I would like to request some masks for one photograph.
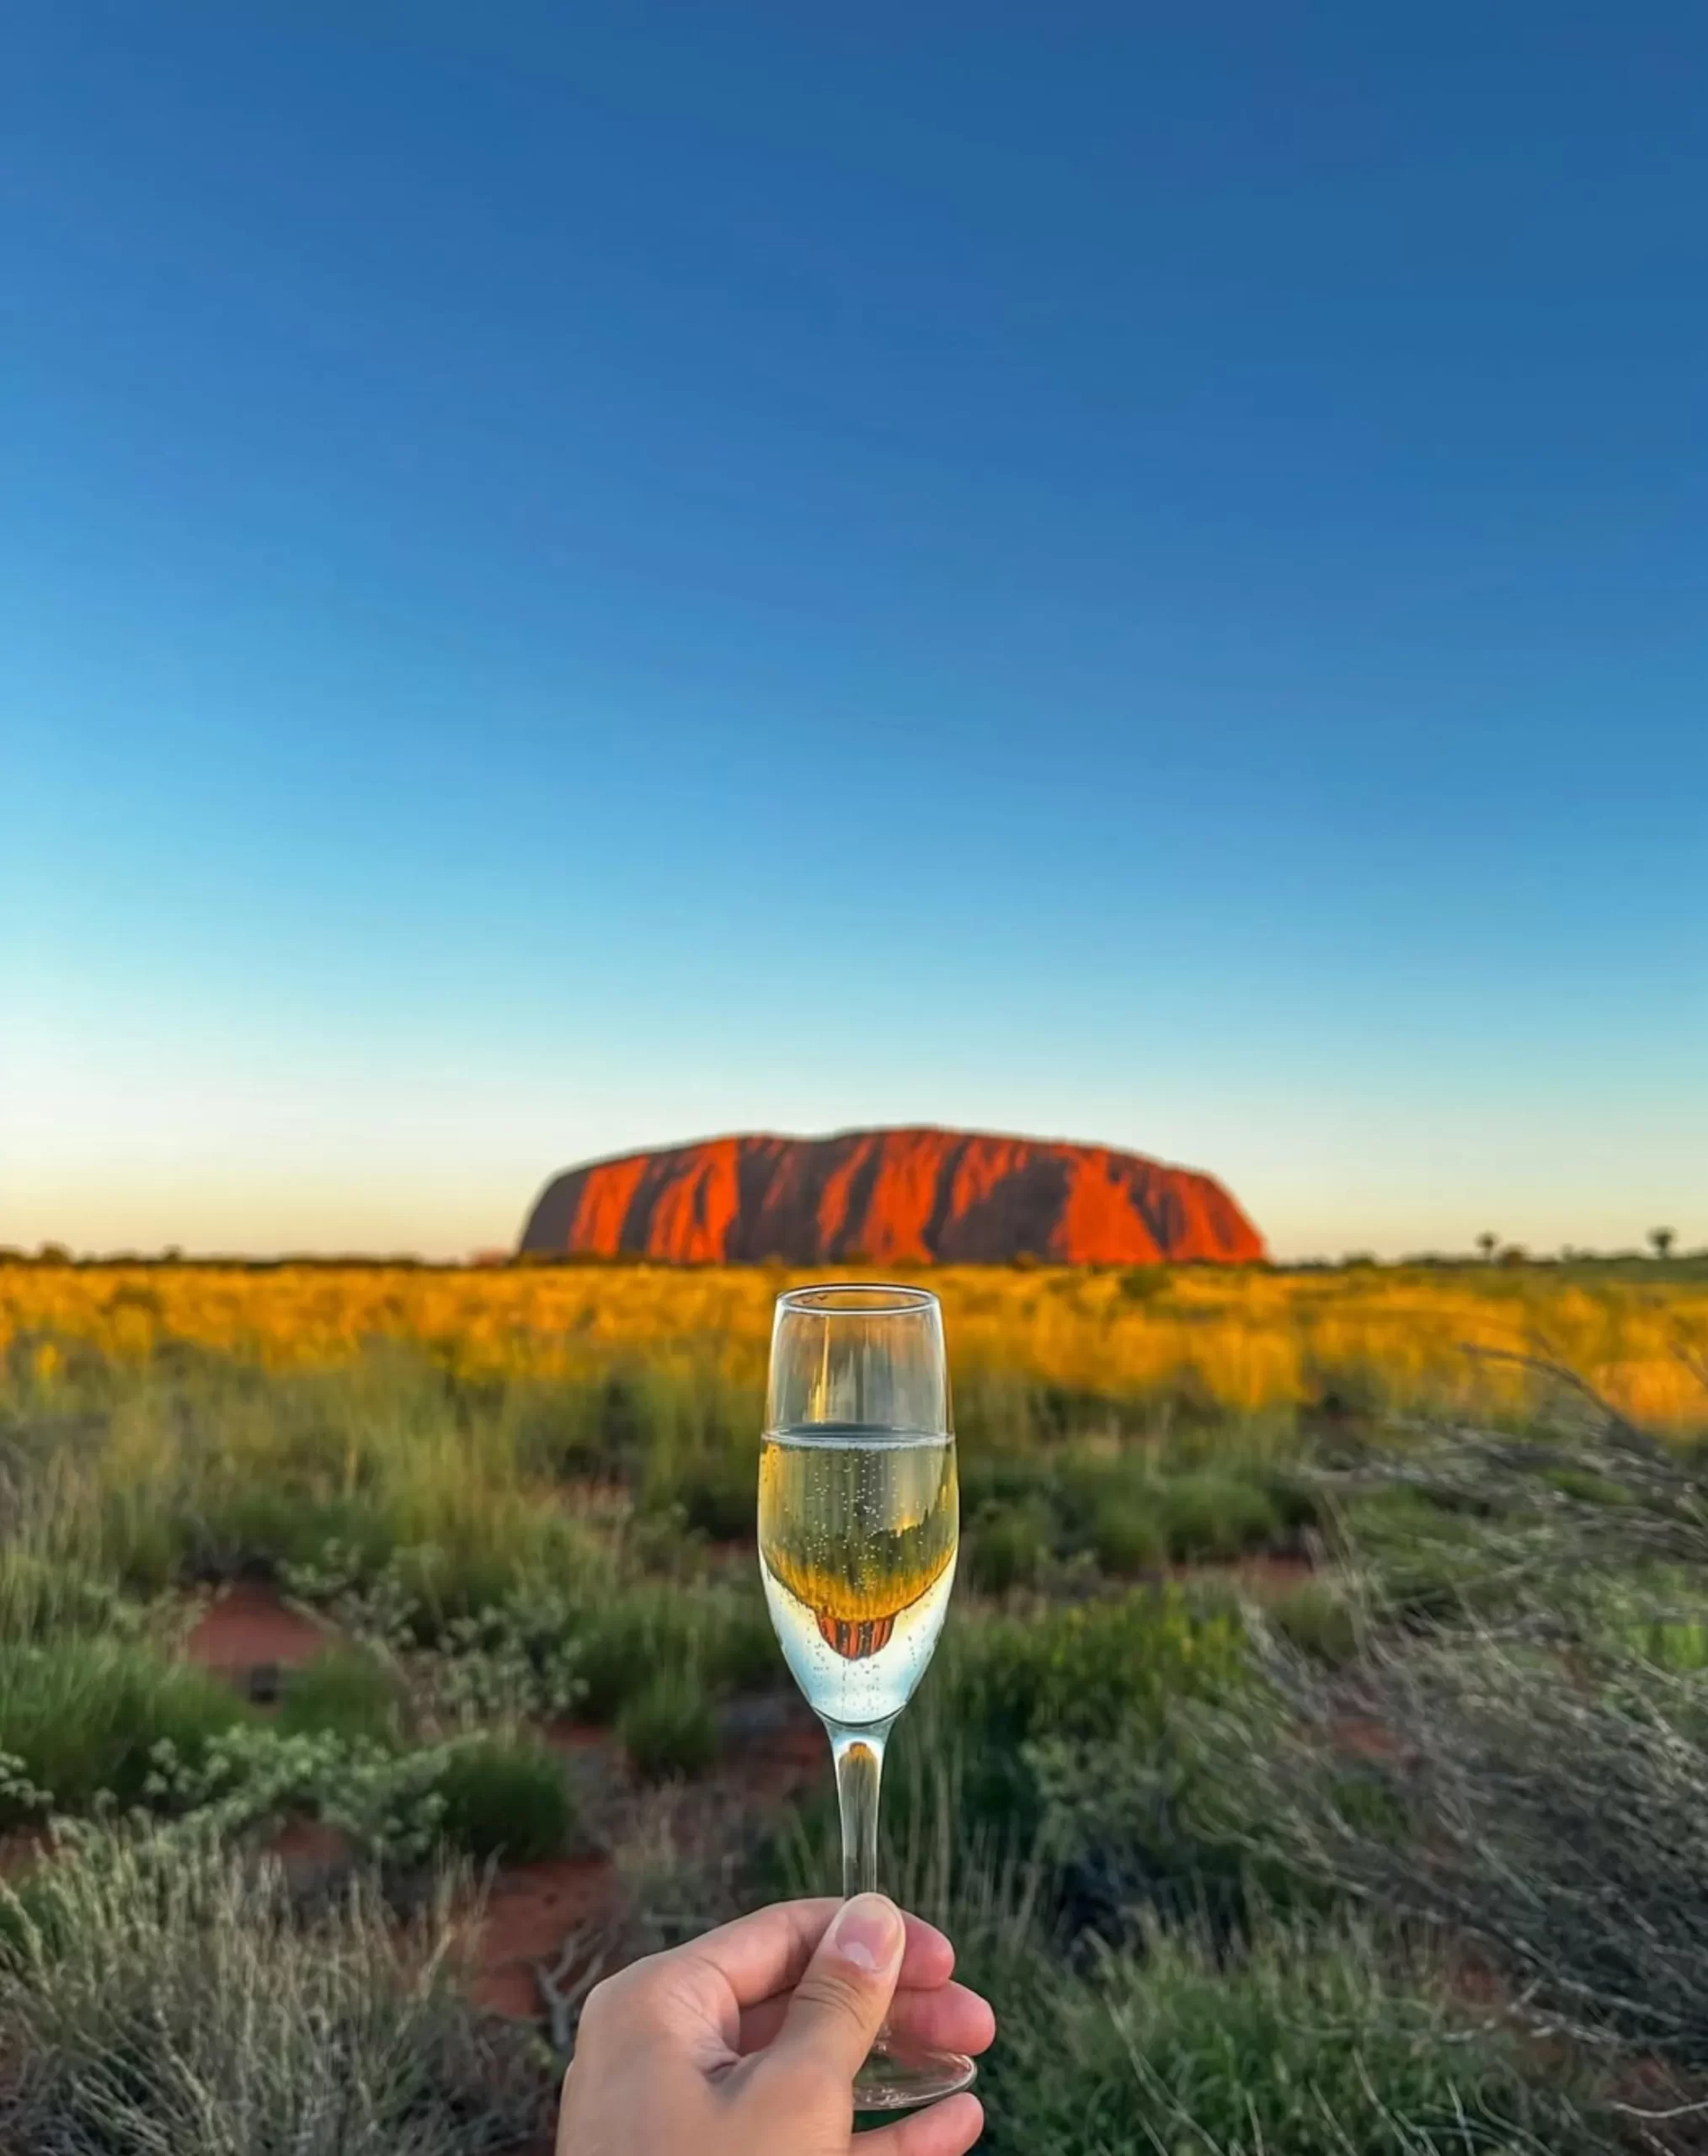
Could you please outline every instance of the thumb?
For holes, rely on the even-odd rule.
[[[845,1903],[825,1935],[794,1992],[771,2055],[811,2061],[851,2084],[880,2029],[895,1989],[905,1945],[904,1920],[897,1907],[883,1895],[865,1892]]]

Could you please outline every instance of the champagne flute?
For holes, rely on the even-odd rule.
[[[887,1737],[927,1668],[943,1623],[956,1567],[959,1493],[941,1307],[936,1295],[914,1287],[837,1285],[798,1289],[777,1298],[759,1481],[758,1527],[762,1579],[770,1614],[792,1673],[830,1736],[839,1791],[844,1897],[876,1890],[879,1780]],[[860,2109],[900,2109],[934,2100],[969,2085],[976,2071],[969,2057],[916,2047],[884,2029],[855,2083]]]

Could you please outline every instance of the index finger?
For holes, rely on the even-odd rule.
[[[842,1901],[838,1897],[816,1897],[774,1904],[718,1928],[673,1951],[670,1959],[714,1972],[726,1984],[739,2006],[750,2006],[793,1988],[798,1981]],[[905,1913],[905,1945],[899,1983],[916,1988],[930,1988],[947,1982],[954,1966],[954,1949],[945,1935],[922,1919]]]

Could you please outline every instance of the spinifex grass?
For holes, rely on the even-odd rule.
[[[1610,1267],[1459,1266],[1301,1272],[1204,1267],[1110,1271],[943,1267],[928,1278],[944,1303],[964,1439],[1020,1432],[1029,1443],[1083,1422],[1085,1402],[1179,1421],[1330,1405],[1341,1412],[1444,1409],[1521,1417],[1535,1405],[1535,1384],[1519,1367],[1474,1364],[1465,1344],[1542,1352],[1572,1367],[1640,1422],[1689,1429],[1708,1424],[1700,1385],[1679,1358],[1679,1346],[1708,1347],[1708,1283],[1689,1265]],[[373,1266],[0,1266],[0,1340],[63,1336],[62,1358],[80,1342],[136,1362],[168,1342],[191,1342],[277,1369],[349,1364],[382,1341],[419,1346],[438,1368],[463,1378],[571,1378],[588,1389],[584,1406],[535,1420],[573,1451],[612,1408],[599,1390],[615,1373],[638,1393],[640,1417],[652,1421],[670,1391],[702,1401],[721,1389],[746,1412],[761,1387],[773,1296],[801,1277],[773,1268],[536,1266],[473,1269]]]
[[[50,1646],[0,1646],[0,1752],[19,1762],[31,1784],[51,1795],[56,1809],[85,1811],[104,1794],[122,1806],[141,1800],[150,1774],[152,1749],[167,1741],[184,1758],[197,1758],[211,1739],[244,1719],[245,1710],[229,1689],[195,1668],[168,1663],[143,1647],[117,1641],[68,1639]],[[0,1800],[0,1824],[7,1823],[4,1801]]]
[[[1072,1871],[1048,1838],[1034,1844],[980,1815],[971,1796],[980,1757],[978,1737],[926,1698],[920,1743],[899,1742],[883,1838],[882,1875],[893,1893],[947,1930],[958,1944],[960,1973],[996,2005],[1000,2041],[980,2069],[989,2146],[997,2156],[1604,2156],[1615,2143],[1593,2072],[1542,2052],[1455,1994],[1446,1966],[1422,1947],[1326,1903],[1284,1919],[1248,1903],[1240,1924],[1157,1921],[1155,1903],[1134,1910],[1111,1945],[1076,1934]],[[834,1876],[834,1821],[817,1804],[785,1831],[750,1890],[815,1892]],[[1155,1738],[1134,1732],[1133,1770],[1156,1765]],[[1105,1753],[1081,1795],[1095,1806],[1107,1793]]]
[[[21,1897],[0,1890],[0,2141],[12,2156],[225,2156],[235,2151],[290,2150],[293,2156],[351,2156],[359,2150],[416,2156],[481,2156],[518,2147],[547,2117],[547,2087],[520,2030],[478,2022],[459,1990],[453,1881],[445,1881],[414,1928],[402,1933],[373,1887],[359,1880],[309,1920],[296,1914],[278,1868],[179,1835],[168,1849],[145,1839],[99,1838],[37,1875]]]
[[[1588,2156],[1609,2148],[1609,2123],[1516,2037],[1455,2002],[1443,1972],[1397,1951],[1363,1924],[1342,1920],[1310,1929],[1262,1924],[1236,1948],[1193,1930],[1150,1929],[1139,1952],[1098,1956],[1083,1973],[1034,1957],[1027,1993],[1004,2019],[1005,2040],[987,2086],[996,2156]]]

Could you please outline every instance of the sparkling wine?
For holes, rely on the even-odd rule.
[[[826,1720],[849,1727],[887,1722],[903,1709],[927,1666],[944,1619],[954,1574],[958,1535],[958,1500],[953,1435],[876,1430],[858,1425],[816,1424],[766,1434],[761,1447],[758,1521],[763,1582],[771,1618],[793,1673],[810,1705]]]

